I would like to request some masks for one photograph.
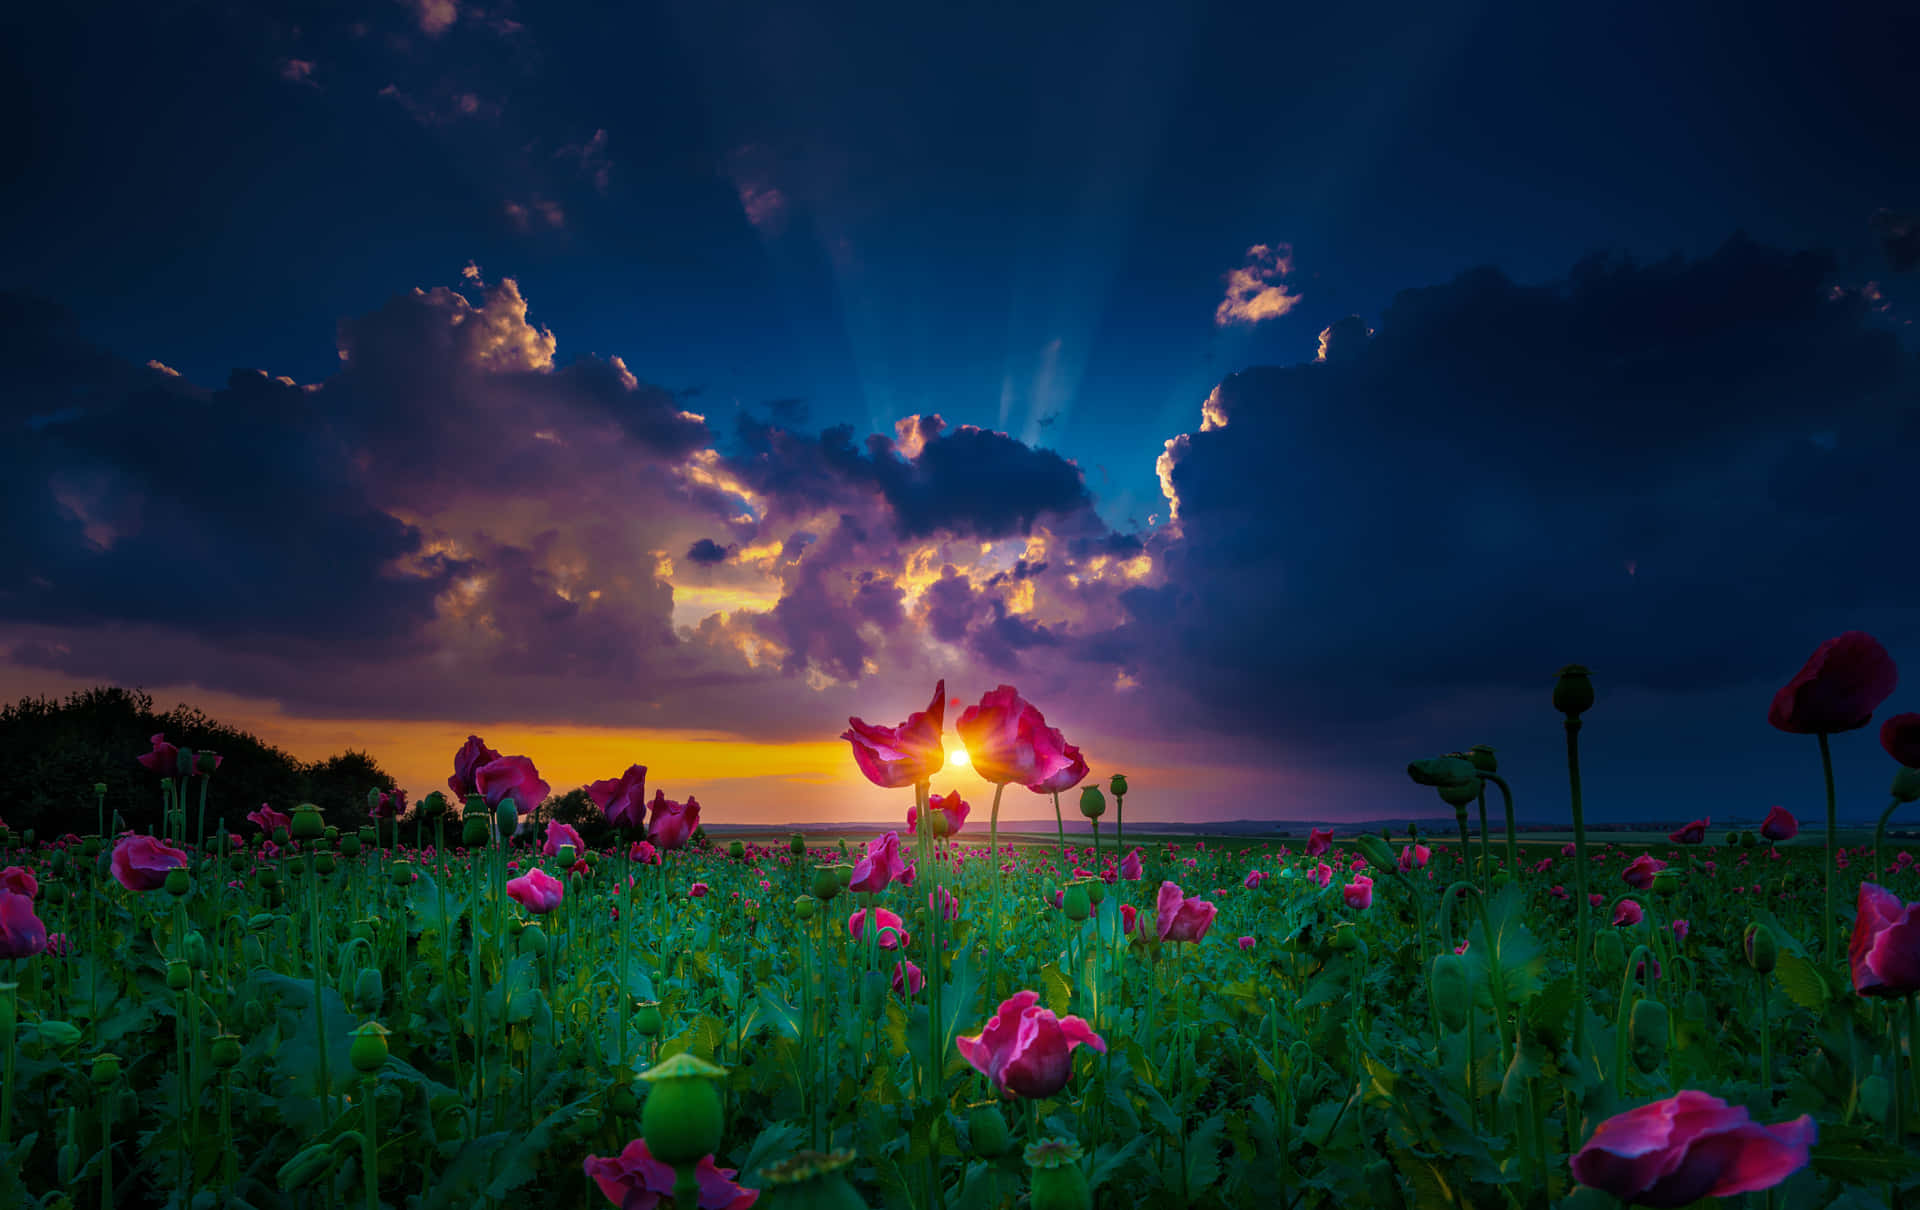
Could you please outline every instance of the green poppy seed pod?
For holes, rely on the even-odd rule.
[[[1104,815],[1106,808],[1105,797],[1098,786],[1089,784],[1082,788],[1078,805],[1080,813],[1090,820],[1096,820]]]
[[[1472,746],[1468,751],[1468,758],[1475,768],[1482,772],[1497,772],[1497,762],[1494,749],[1487,745],[1481,744]]]
[[[1626,956],[1623,940],[1617,930],[1608,929],[1599,933],[1594,937],[1594,951],[1596,962],[1602,972],[1608,974],[1616,974],[1622,970],[1625,964]]]
[[[1123,798],[1128,791],[1127,775],[1121,773],[1116,773],[1111,776],[1109,784],[1109,791],[1117,798]]]
[[[90,1077],[92,1084],[103,1087],[112,1083],[119,1077],[121,1070],[121,1061],[117,1055],[104,1052],[95,1056],[91,1063]]]
[[[186,956],[190,968],[197,971],[206,969],[209,959],[209,950],[204,936],[195,929],[187,934],[185,946]]]
[[[501,800],[494,813],[498,835],[502,837],[512,837],[518,825],[517,805],[512,797],[506,797]]]
[[[1649,998],[1636,1002],[1630,1015],[1632,1062],[1644,1074],[1652,1075],[1664,1063],[1667,1053],[1670,1027],[1668,1010],[1661,1000]]]
[[[323,835],[325,840],[330,844],[336,845],[340,834],[340,830],[337,825],[329,824],[325,826]]]
[[[1724,834],[1723,841],[1725,846],[1730,848],[1737,846],[1738,842],[1739,833],[1735,831],[1729,831]]]
[[[1579,664],[1569,664],[1560,670],[1553,692],[1552,701],[1554,709],[1571,717],[1576,717],[1593,707],[1595,697],[1589,669]]]
[[[1902,804],[1920,801],[1920,769],[1902,766],[1895,773],[1891,787],[1891,797]]]
[[[866,1210],[866,1205],[841,1170],[851,1164],[856,1156],[850,1151],[824,1153],[804,1149],[762,1170],[768,1184],[761,1210]]]
[[[67,887],[60,883],[53,883],[46,888],[46,892],[49,902],[57,906],[63,905],[68,901],[69,895]]]
[[[1077,1144],[1066,1140],[1047,1139],[1026,1148],[1025,1157],[1030,1170],[1029,1203],[1031,1210],[1089,1210],[1092,1201],[1090,1188],[1080,1164],[1081,1150]]]
[[[311,841],[324,836],[326,825],[318,806],[310,802],[297,805],[291,818],[290,833],[293,839],[304,841]]]
[[[94,836],[89,836],[83,840],[81,848],[83,855],[89,858],[95,857],[102,853],[104,847],[101,838]]]
[[[353,1010],[360,1015],[371,1015],[379,1010],[384,1000],[384,989],[382,971],[376,967],[368,967],[359,972],[355,980],[352,997]]]
[[[482,813],[468,814],[463,817],[461,843],[465,848],[480,848],[487,844],[489,837],[489,824],[483,806]]]
[[[849,863],[840,863],[828,868],[833,870],[837,879],[839,887],[843,890],[849,889],[855,866]]]
[[[794,902],[795,917],[802,920],[810,920],[816,915],[819,905],[819,901],[811,895],[804,894],[797,897]]]
[[[231,871],[237,873],[242,872],[250,866],[252,858],[246,852],[236,850],[229,855],[227,863]]]
[[[316,1143],[301,1150],[278,1169],[277,1180],[281,1191],[290,1193],[310,1185],[330,1170],[333,1160],[333,1149],[331,1143]]]
[[[812,884],[812,893],[814,898],[828,903],[839,894],[841,884],[833,866],[821,866],[816,868]]]
[[[664,1028],[664,1021],[659,1001],[644,1001],[636,1005],[632,1019],[634,1027],[641,1035],[650,1038],[658,1035]]]
[[[230,1033],[221,1033],[216,1035],[211,1044],[210,1057],[217,1068],[224,1071],[236,1066],[242,1056],[242,1045],[238,1036]]]
[[[1456,954],[1440,953],[1432,960],[1430,982],[1440,1021],[1448,1032],[1460,1032],[1466,1028],[1472,999],[1472,990],[1464,961]]]
[[[103,796],[107,793],[108,787],[106,782],[96,782],[93,787],[96,796]]]
[[[847,840],[842,837],[837,843],[839,853],[842,858],[847,858],[850,854]]]
[[[203,751],[198,754],[196,761],[196,772],[202,776],[210,776],[216,771],[221,759],[219,754],[209,751]]]
[[[506,922],[506,933],[511,938],[519,938],[525,926],[525,922],[517,917],[509,917]]]
[[[1743,830],[1737,833],[1739,847],[1746,848],[1750,848],[1754,846],[1755,842],[1755,835],[1750,831]]]
[[[576,863],[577,855],[575,846],[569,843],[558,846],[556,856],[559,863],[563,866],[571,866]]]
[[[1009,1132],[1004,1118],[997,1106],[991,1103],[974,1106],[969,1115],[968,1124],[971,1150],[975,1155],[989,1159],[995,1158],[1005,1153],[1010,1143]]]
[[[53,854],[52,867],[54,874],[63,876],[68,872],[70,865],[69,857],[64,849],[56,849]]]
[[[639,1075],[652,1086],[642,1107],[641,1135],[655,1159],[675,1167],[692,1165],[717,1150],[722,1140],[723,1108],[717,1081],[726,1076],[726,1069],[683,1051]]]
[[[377,787],[370,787],[366,794],[366,801],[367,809],[371,812],[379,807],[383,792]]]
[[[349,927],[349,937],[364,940],[371,942],[375,936],[375,926],[373,920],[364,918],[354,920]]]
[[[1758,973],[1765,975],[1773,971],[1777,962],[1777,944],[1770,930],[1766,925],[1755,922],[1748,925],[1743,937],[1744,952],[1749,965]]]
[[[730,858],[736,860],[742,859],[745,854],[745,850],[743,842],[737,839],[730,842],[728,848],[728,853]]]
[[[530,922],[524,928],[520,937],[520,944],[523,951],[543,958],[549,950],[549,941],[539,922]]]
[[[806,842],[803,834],[796,832],[790,835],[789,844],[789,851],[794,857],[803,856],[806,851]]]
[[[182,897],[190,893],[192,885],[190,876],[185,868],[176,867],[167,871],[165,878],[164,887],[168,894],[177,897]]]
[[[36,1028],[39,1037],[43,1043],[57,1050],[64,1050],[78,1043],[84,1035],[81,1030],[66,1021],[40,1021]]]
[[[414,876],[414,867],[412,861],[405,859],[399,859],[392,862],[389,868],[389,880],[395,887],[406,887],[412,883]]]
[[[416,809],[423,819],[430,820],[437,819],[446,813],[449,804],[444,793],[436,789],[427,795],[417,804]]]
[[[351,860],[357,857],[360,852],[362,843],[358,833],[350,833],[340,837],[339,848],[341,855]]]
[[[1651,888],[1655,894],[1664,897],[1671,897],[1683,888],[1685,880],[1685,873],[1682,869],[1671,867],[1657,871],[1654,875]]]
[[[1353,845],[1366,859],[1369,865],[1379,872],[1397,872],[1397,860],[1389,845],[1379,837],[1369,833],[1365,833],[1354,837]]]
[[[1068,886],[1063,897],[1063,912],[1071,921],[1082,922],[1091,915],[1092,907],[1086,886],[1077,882]]]
[[[1097,908],[1103,903],[1106,893],[1106,886],[1103,880],[1094,879],[1086,881],[1085,885],[1092,905]]]
[[[601,855],[599,851],[590,848],[585,854],[583,858],[591,869],[596,869],[601,861]]]
[[[1446,783],[1438,787],[1438,792],[1442,800],[1464,813],[1464,807],[1476,801],[1481,792],[1481,785],[1476,781],[1471,783],[1463,782]]]
[[[318,873],[324,876],[331,876],[337,869],[337,861],[333,852],[322,852],[316,855],[315,868]]]
[[[378,1072],[385,1064],[388,1056],[387,1029],[376,1021],[367,1021],[352,1031],[348,1057],[354,1069],[364,1075],[371,1075]]]

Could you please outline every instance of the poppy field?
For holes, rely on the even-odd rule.
[[[527,755],[500,755],[474,735],[455,753],[447,792],[374,796],[375,826],[340,832],[314,806],[223,803],[218,756],[154,740],[139,754],[167,808],[157,834],[119,831],[102,787],[92,835],[6,834],[0,881],[0,1207],[506,1207],[1032,1207],[1504,1208],[1735,1205],[1773,1208],[1919,1206],[1920,862],[1882,835],[1895,809],[1920,799],[1920,712],[1875,717],[1897,688],[1893,657],[1857,630],[1824,642],[1767,707],[1771,725],[1825,772],[1826,802],[1773,805],[1758,830],[1726,830],[1706,815],[1649,848],[1589,841],[1582,816],[1579,735],[1607,717],[1588,670],[1570,664],[1540,696],[1541,724],[1565,732],[1566,780],[1511,786],[1488,745],[1409,761],[1409,799],[1451,807],[1455,826],[1221,847],[1129,837],[1127,807],[1178,818],[1173,791],[1093,768],[1034,705],[1003,684],[950,717],[942,681],[926,708],[893,727],[852,719],[842,737],[867,780],[900,793],[900,820],[857,846],[709,838],[696,799],[669,800],[640,764],[587,788],[619,839],[600,850],[539,811],[550,790]],[[1000,835],[1001,812],[1030,795],[1093,832],[1013,845]],[[1831,748],[1879,738],[1892,788],[1833,784]],[[1530,820],[1567,814],[1576,839],[1560,848],[1517,843],[1516,795]],[[954,741],[994,791],[977,802],[939,791]],[[1872,845],[1835,845],[1841,807],[1880,822]]]

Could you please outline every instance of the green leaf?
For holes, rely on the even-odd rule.
[[[1824,1008],[1831,997],[1831,992],[1821,971],[1812,961],[1788,949],[1780,948],[1773,976],[1787,996],[1800,1007],[1816,1012]]]
[[[757,997],[759,1009],[759,1019],[771,1024],[777,1033],[790,1039],[797,1039],[800,1033],[799,1012],[797,1008],[787,1005],[770,985],[763,984],[758,987]]]
[[[1072,985],[1055,964],[1050,963],[1041,968],[1040,981],[1042,1004],[1057,1015],[1066,1015],[1071,1007]]]
[[[1218,1154],[1220,1137],[1225,1125],[1224,1118],[1217,1114],[1209,1117],[1191,1132],[1187,1140],[1185,1178],[1189,1195],[1195,1195],[1210,1187],[1219,1177],[1221,1171]]]

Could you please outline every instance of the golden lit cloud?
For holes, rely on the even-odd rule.
[[[1272,246],[1258,244],[1248,249],[1246,264],[1227,273],[1227,294],[1216,310],[1215,320],[1218,327],[1233,324],[1252,324],[1284,315],[1300,301],[1301,295],[1289,292],[1282,280],[1293,268],[1291,246],[1284,244]]]

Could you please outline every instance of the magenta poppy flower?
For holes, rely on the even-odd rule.
[[[937,682],[933,697],[926,711],[911,712],[906,721],[895,727],[885,727],[866,723],[857,717],[849,718],[850,728],[839,737],[850,742],[857,765],[868,779],[881,788],[899,788],[929,781],[945,765],[946,757],[942,737],[945,702],[944,679]]]
[[[1249,951],[1255,947],[1255,938],[1249,935],[1244,935],[1239,937],[1237,943],[1243,951]]]
[[[1333,873],[1333,868],[1324,862],[1319,862],[1314,869],[1307,874],[1307,878],[1323,888],[1329,886]]]
[[[1162,942],[1197,942],[1203,939],[1216,917],[1218,909],[1214,903],[1184,896],[1179,886],[1169,881],[1162,881],[1156,899],[1156,918],[1159,937]]]
[[[550,794],[550,785],[540,778],[533,763],[528,757],[517,755],[498,758],[478,767],[473,774],[477,792],[483,796],[489,807],[497,808],[504,801],[511,797],[519,814],[530,815]]]
[[[921,967],[910,961],[904,960],[896,964],[891,983],[891,989],[894,993],[907,997],[917,996],[925,986],[925,977]]]
[[[1638,902],[1629,898],[1620,900],[1616,905],[1615,912],[1611,923],[1616,926],[1625,925],[1637,925],[1641,923],[1644,917],[1643,910]]]
[[[1893,716],[1883,722],[1879,736],[1883,748],[1897,763],[1910,768],[1920,768],[1920,713],[1909,712]]]
[[[378,793],[370,812],[372,817],[378,819],[397,819],[404,813],[407,800],[406,790],[396,790],[391,793]]]
[[[693,882],[689,888],[689,896],[695,898],[702,898],[706,896],[710,889],[709,884],[702,882]],[[735,897],[739,896],[735,891]]]
[[[1671,924],[1671,929],[1677,941],[1683,941],[1690,935],[1690,922],[1684,918],[1675,918]]]
[[[956,835],[963,826],[970,811],[970,807],[955,790],[944,796],[931,795],[928,802],[930,827],[935,838]],[[919,809],[917,804],[908,808],[907,820],[910,835],[917,833]]]
[[[930,892],[928,896],[929,909],[947,921],[957,920],[960,908],[958,900],[947,887],[941,885],[936,892]]]
[[[1045,780],[1027,785],[1030,791],[1041,794],[1062,793],[1079,784],[1089,774],[1089,768],[1078,746],[1065,744],[1062,750],[1071,762]]]
[[[290,828],[291,824],[290,816],[273,808],[264,801],[257,810],[248,813],[245,817],[249,822],[253,822],[266,834],[271,836],[276,828]]]
[[[1690,822],[1678,830],[1669,834],[1670,842],[1683,845],[1698,845],[1705,841],[1707,831],[1710,825],[1710,817]]]
[[[1132,904],[1122,904],[1120,908],[1122,928],[1121,932],[1126,935],[1130,935],[1135,931],[1138,915],[1137,910]]]
[[[881,950],[905,949],[910,944],[911,935],[904,930],[902,917],[884,908],[876,908],[875,919],[878,930],[877,944]],[[857,940],[861,938],[868,910],[863,908],[854,912],[849,919],[848,925],[851,936]]]
[[[606,779],[590,783],[587,787],[588,796],[614,826],[630,833],[643,830],[645,826],[646,803],[644,789],[647,767],[633,763],[619,779]]]
[[[1644,853],[1622,871],[1623,880],[1634,889],[1645,890],[1651,887],[1655,873],[1667,867],[1667,863]]]
[[[1374,880],[1366,875],[1355,875],[1353,879],[1343,887],[1343,897],[1347,905],[1358,910],[1368,909],[1372,903]]]
[[[1565,900],[1570,898],[1569,893],[1563,885],[1555,884],[1549,888],[1549,893],[1558,899]]]
[[[507,895],[534,914],[546,914],[559,906],[564,897],[564,883],[535,866],[521,876],[508,880],[505,885]]]
[[[1261,881],[1268,875],[1257,868],[1249,871],[1243,880],[1243,886],[1247,889],[1257,889]]]
[[[660,864],[660,858],[659,851],[650,843],[644,840],[633,843],[629,850],[629,860],[645,865],[655,865]]]
[[[39,885],[36,878],[29,870],[19,866],[10,866],[0,870],[0,890],[24,895],[30,900],[37,899]]]
[[[683,804],[666,798],[663,791],[657,790],[651,806],[651,817],[648,827],[648,836],[661,851],[670,851],[684,848],[689,842],[695,829],[699,826],[699,805],[693,795]]]
[[[454,757],[455,770],[448,780],[449,790],[461,800],[472,794],[480,792],[475,781],[475,775],[480,768],[500,757],[499,753],[491,749],[476,735],[470,735]]]
[[[1323,855],[1331,846],[1333,834],[1331,829],[1325,829],[1313,828],[1310,833],[1306,848],[1306,855],[1310,857],[1317,857]]]
[[[1403,873],[1409,872],[1413,869],[1426,867],[1430,861],[1431,851],[1429,847],[1423,844],[1415,843],[1403,847],[1398,862],[1398,870]]]
[[[1118,868],[1118,877],[1123,880],[1137,881],[1143,878],[1143,868],[1139,850],[1135,849],[1129,852],[1121,861]]]
[[[1039,994],[1031,990],[1021,990],[1002,1002],[994,1018],[976,1035],[955,1037],[955,1043],[963,1058],[983,1074],[1001,1095],[1037,1099],[1051,1096],[1064,1088],[1071,1074],[1071,1051],[1083,1042],[1104,1054],[1107,1048],[1103,1040],[1079,1016],[1056,1017],[1052,1011],[1038,1007]]]
[[[615,1157],[588,1156],[582,1165],[586,1175],[594,1181],[604,1195],[620,1210],[674,1210],[675,1170],[652,1156],[643,1139],[634,1139]],[[732,1181],[738,1170],[718,1168],[711,1155],[702,1158],[695,1172],[698,1189],[698,1210],[747,1210],[757,1199],[761,1191],[742,1187]]]
[[[1810,1115],[1769,1127],[1751,1120],[1748,1111],[1700,1091],[1683,1090],[1675,1096],[1606,1119],[1569,1163],[1577,1182],[1610,1194],[1630,1205],[1662,1208],[1681,1207],[1706,1197],[1720,1198],[1772,1188],[1807,1165],[1818,1130]]]
[[[992,783],[1030,785],[1047,782],[1073,763],[1061,732],[1047,725],[1040,711],[1020,697],[1015,687],[1003,684],[985,694],[979,703],[964,710],[955,725],[967,749],[973,769],[984,779]]]
[[[1798,832],[1799,826],[1796,818],[1781,806],[1773,805],[1759,828],[1759,834],[1765,839],[1771,842],[1780,842],[1792,839]]]
[[[179,769],[178,746],[165,742],[163,733],[156,733],[149,738],[153,749],[148,753],[137,756],[136,760],[150,771],[164,777],[189,775],[192,771]]]
[[[150,891],[164,886],[168,870],[187,867],[189,859],[185,852],[155,837],[139,834],[129,834],[119,839],[112,853],[111,867],[114,876],[127,890]]]
[[[554,821],[547,825],[541,852],[543,856],[557,856],[561,847],[565,845],[572,845],[577,855],[586,852],[586,846],[575,828],[562,822]]]
[[[1898,997],[1920,991],[1920,902],[1903,904],[1897,895],[1876,884],[1864,883],[1859,887],[1856,920],[1847,955],[1855,989],[1862,996]]]
[[[1861,631],[1850,631],[1821,643],[1799,672],[1775,696],[1769,709],[1769,723],[1783,731],[1801,734],[1838,733],[1862,728],[1870,722],[1872,713],[1894,692],[1898,674],[1892,658],[1875,638]]]
[[[856,863],[848,888],[851,892],[877,894],[905,874],[907,868],[900,855],[900,840],[896,831],[890,831],[868,843],[866,854]]]
[[[33,899],[28,895],[9,890],[0,890],[0,959],[16,959],[29,957],[44,952],[48,947],[47,929],[36,913]]]

